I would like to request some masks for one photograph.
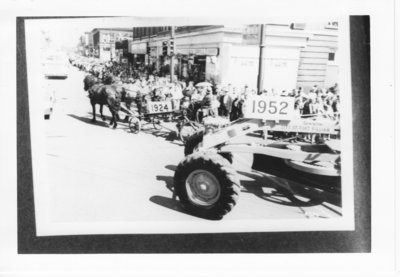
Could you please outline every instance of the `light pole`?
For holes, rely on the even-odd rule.
[[[260,45],[259,64],[259,68],[257,84],[257,92],[260,93],[263,88],[264,82],[264,66],[265,38],[265,24],[263,24],[259,27],[261,28],[260,33]]]
[[[110,38],[110,61],[112,61],[112,42]]]
[[[170,56],[170,74],[171,82],[175,81],[174,80],[173,75],[174,77],[174,54],[173,52]],[[171,38],[170,43],[172,40],[173,46],[174,48],[175,46],[174,40],[175,36],[175,27],[173,26],[171,26]],[[169,42],[168,46],[171,50],[170,44]]]

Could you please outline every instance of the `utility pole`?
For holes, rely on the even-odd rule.
[[[170,56],[170,74],[171,82],[175,81],[174,80],[174,54],[173,52]],[[173,26],[171,26],[171,40],[173,43],[175,48],[174,38],[175,40],[175,27]],[[168,48],[170,48],[170,43],[168,43]]]
[[[264,64],[265,44],[265,24],[261,24],[263,25],[260,25],[260,45],[259,64],[259,68],[257,84],[257,92],[260,93],[263,88],[264,80]]]
[[[109,45],[110,49],[109,48],[110,54],[110,61],[112,61],[112,44],[111,33],[109,33],[108,37],[109,41]]]

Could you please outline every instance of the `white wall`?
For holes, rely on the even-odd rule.
[[[336,83],[338,83],[339,77],[339,66],[337,65],[329,65],[328,63],[326,70],[326,74],[325,78],[324,87],[327,88],[331,87]]]
[[[224,44],[221,50],[222,58],[223,60],[221,69],[225,72],[222,72],[223,78],[221,81],[223,85],[230,83],[234,86],[242,86],[247,85],[252,88],[256,88],[257,83],[258,65],[258,61],[259,49],[257,46],[245,45],[236,45]]]
[[[273,88],[274,90],[279,92],[283,90],[289,91],[296,87],[300,48],[296,47],[283,47],[267,46],[265,49],[264,64],[265,68],[264,69],[265,74],[263,87],[269,91]],[[257,86],[259,59],[259,47],[257,46],[231,45],[233,46],[222,48],[227,52],[223,53],[225,61],[224,66],[225,69],[223,83],[225,84],[230,83],[235,86],[242,86],[247,85],[251,88],[256,88]]]
[[[297,75],[299,60],[297,59],[270,59],[265,59],[265,71],[263,88],[268,90],[270,93],[273,90],[278,93],[282,92],[284,89],[288,92],[296,88],[297,79]]]

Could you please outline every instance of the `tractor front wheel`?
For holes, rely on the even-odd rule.
[[[220,219],[226,214],[231,211],[236,204],[240,191],[240,184],[237,173],[230,163],[219,154],[208,152],[199,152],[188,156],[179,164],[175,172],[174,181],[175,192],[185,209],[190,213],[196,216],[213,220]]]

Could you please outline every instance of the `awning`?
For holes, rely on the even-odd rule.
[[[179,48],[175,50],[176,54],[187,55],[200,55],[213,56],[217,56],[219,53],[219,48]]]

